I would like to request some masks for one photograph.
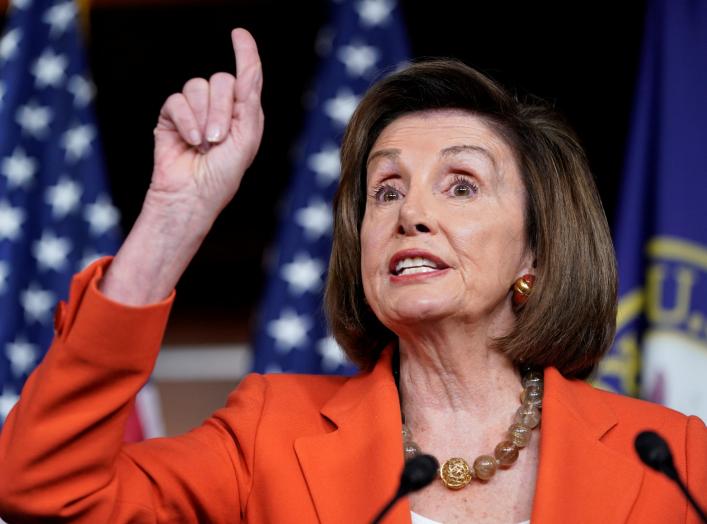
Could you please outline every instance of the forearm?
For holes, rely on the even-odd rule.
[[[176,201],[165,198],[158,194],[148,193],[142,210],[130,233],[111,264],[100,284],[101,292],[114,301],[128,305],[141,306],[161,301],[170,294],[201,244],[213,222],[214,218],[205,212],[191,200]]]

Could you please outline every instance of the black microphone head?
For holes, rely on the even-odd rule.
[[[672,478],[677,474],[675,469],[671,452],[665,440],[655,432],[651,431],[643,431],[637,435],[634,443],[636,451],[642,461],[650,467],[667,475]]]
[[[424,454],[420,454],[406,461],[404,467],[401,477],[399,492],[400,496],[419,490],[430,484],[434,479],[437,474],[439,468],[439,464],[436,458],[430,455]]]

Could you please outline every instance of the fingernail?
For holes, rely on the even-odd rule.
[[[219,140],[221,133],[220,129],[218,128],[219,127],[214,125],[209,127],[207,134],[207,140],[210,142],[215,142]]]
[[[201,137],[199,132],[196,130],[191,130],[189,133],[189,139],[191,144],[194,145],[199,145],[201,141]]]

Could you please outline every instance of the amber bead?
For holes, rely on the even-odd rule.
[[[473,468],[476,477],[481,480],[488,480],[496,473],[497,463],[495,457],[488,455],[481,455],[474,461]]]
[[[516,411],[515,421],[519,423],[532,429],[536,427],[539,423],[541,419],[540,411],[533,405],[528,404],[524,404]]]
[[[543,389],[541,385],[532,385],[532,384],[525,388],[524,388],[521,394],[521,403],[526,404],[530,404],[538,407],[539,409],[542,405]]]
[[[513,464],[517,459],[519,455],[519,448],[512,442],[508,440],[499,443],[495,448],[494,455],[498,462],[498,466],[507,467]]]
[[[410,441],[406,441],[403,446],[404,452],[405,460],[415,457],[421,453],[419,446],[414,442]]]
[[[524,389],[530,385],[542,385],[543,381],[543,372],[539,370],[532,370],[523,375],[521,382]]]
[[[508,432],[510,439],[517,447],[522,448],[528,445],[531,435],[532,430],[528,427],[521,424],[516,423],[516,424],[511,425]]]

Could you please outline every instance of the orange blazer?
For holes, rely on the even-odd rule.
[[[226,406],[212,415],[203,425],[184,435],[127,445],[122,444],[123,427],[136,392],[149,376],[158,353],[172,298],[148,307],[130,308],[112,302],[98,292],[96,283],[108,261],[103,259],[75,277],[68,305],[60,305],[56,317],[56,340],[40,366],[31,375],[0,436],[0,515],[10,522],[64,521],[87,523],[153,523],[157,522],[254,523],[368,523],[395,490],[403,463],[399,402],[391,372],[390,351],[386,351],[373,371],[350,379],[324,376],[249,375],[230,396]],[[566,380],[553,368],[545,370],[545,391],[538,476],[531,523],[644,523],[698,522],[675,485],[640,464],[632,448],[636,432],[651,427],[669,440],[679,472],[704,506],[707,502],[707,430],[700,420],[651,404],[593,389],[584,382]],[[386,523],[410,523],[410,507],[404,500],[395,507]]]

